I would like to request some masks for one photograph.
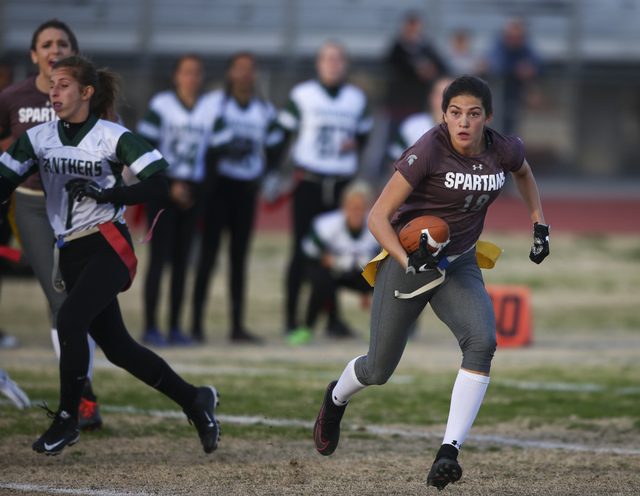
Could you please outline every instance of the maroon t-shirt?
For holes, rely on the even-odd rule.
[[[5,135],[9,132],[14,141],[27,130],[42,123],[57,119],[57,116],[51,105],[48,93],[43,93],[37,89],[35,82],[37,76],[32,76],[3,90],[0,94],[0,128]],[[33,174],[20,186],[42,191],[42,187],[39,174]]]
[[[496,199],[505,183],[506,173],[517,171],[524,164],[525,146],[517,136],[507,136],[487,128],[491,145],[479,155],[467,156],[458,153],[452,145],[447,125],[440,124],[427,132],[412,146],[407,149],[394,165],[414,189],[393,217],[391,223],[396,232],[414,218],[425,215],[440,217],[448,223],[451,235],[448,255],[460,254],[472,247],[479,238],[482,231],[488,206]]]

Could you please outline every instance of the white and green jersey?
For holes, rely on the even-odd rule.
[[[334,96],[316,79],[300,83],[291,90],[288,103],[280,112],[278,118],[279,123],[285,130],[299,133],[292,149],[292,158],[297,166],[315,173],[326,175],[355,175],[358,167],[358,149],[344,150],[343,146],[346,141],[369,133],[373,126],[373,120],[369,113],[366,96],[363,91],[351,84],[343,84]]]
[[[223,176],[238,180],[250,181],[259,178],[265,171],[265,148],[273,147],[281,144],[284,138],[284,132],[276,125],[277,117],[277,111],[272,104],[255,97],[243,108],[235,99],[223,90],[218,90],[215,97],[220,99],[220,112],[214,128],[219,135],[224,128],[231,133],[230,147],[239,146],[246,152],[235,158],[232,153],[222,155],[218,160],[217,171]],[[217,144],[222,141],[218,137]],[[225,140],[228,135],[224,134]]]
[[[431,115],[427,113],[418,113],[408,116],[399,126],[397,139],[391,143],[388,151],[389,155],[394,161],[398,160],[404,151],[415,143],[423,134],[436,125],[436,123]]]
[[[146,141],[118,124],[100,119],[92,115],[71,141],[65,135],[62,121],[48,122],[32,128],[23,133],[0,158],[0,175],[10,180],[17,186],[32,174],[39,172],[45,193],[47,213],[56,236],[65,236],[92,228],[105,222],[122,220],[125,207],[108,203],[98,204],[88,197],[79,202],[71,199],[65,187],[70,180],[80,178],[95,181],[101,188],[112,188],[124,185],[122,174],[125,165],[141,180],[158,171],[169,167],[161,154]]]
[[[228,136],[217,136],[213,134],[214,121],[219,112],[220,97],[211,93],[200,96],[192,109],[187,109],[172,89],[157,94],[151,99],[148,110],[144,118],[137,125],[137,133],[152,142],[162,154],[170,165],[166,172],[167,176],[174,179],[196,182],[203,182],[206,172],[205,157],[207,149],[211,146],[217,146],[220,140],[228,139]]]
[[[357,270],[363,270],[367,264],[380,250],[380,246],[367,227],[366,220],[360,232],[355,234],[349,230],[344,212],[339,209],[320,214],[313,220],[311,232],[302,240],[302,249],[306,256],[312,259],[318,259],[324,254],[329,254],[334,256],[336,263],[333,269],[340,273],[347,273]]]

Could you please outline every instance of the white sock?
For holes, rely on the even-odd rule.
[[[357,357],[350,361],[344,370],[333,391],[333,395],[332,396],[334,404],[338,406],[342,406],[346,405],[352,396],[366,387],[357,379],[355,371],[355,362],[361,357]]]
[[[56,328],[52,328],[51,331],[51,337],[54,350],[58,359],[59,362],[60,359],[60,347],[58,335],[58,332]]]
[[[463,370],[459,370],[452,392],[449,415],[446,429],[443,444],[450,444],[454,446],[459,450],[469,432],[478,412],[485,394],[489,381],[489,377],[473,373]]]

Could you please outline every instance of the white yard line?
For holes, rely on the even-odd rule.
[[[18,491],[22,491],[31,494],[35,493],[64,494],[88,496],[153,496],[158,494],[156,493],[138,493],[126,492],[124,493],[115,491],[103,490],[79,489],[66,489],[49,486],[28,484],[21,484],[1,483],[0,481],[0,489],[8,489]]]
[[[595,447],[583,445],[549,441],[541,441],[517,439],[500,436],[476,435],[469,435],[466,440],[540,449],[561,449],[572,451],[634,455],[640,455],[640,449],[630,449],[610,447]],[[240,416],[218,415],[219,420],[223,423],[246,425],[288,426],[312,429],[315,422],[292,419],[280,419],[250,416]],[[438,438],[442,436],[442,432],[432,432],[419,430],[388,428],[381,426],[373,426],[349,425],[345,423],[341,428],[353,431],[385,435],[420,438]],[[129,413],[139,415],[146,415],[165,418],[183,418],[184,414],[177,410],[145,410],[132,407],[101,406],[101,410],[117,413]]]

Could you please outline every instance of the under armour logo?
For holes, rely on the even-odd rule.
[[[412,165],[415,160],[417,160],[418,157],[417,156],[412,154],[408,158],[407,156],[407,161],[409,165]]]
[[[483,169],[483,165],[481,164],[477,165],[474,165],[472,166],[474,171],[477,170],[481,170]]]
[[[457,446],[459,444],[457,440],[453,440],[451,444],[454,446]]]

